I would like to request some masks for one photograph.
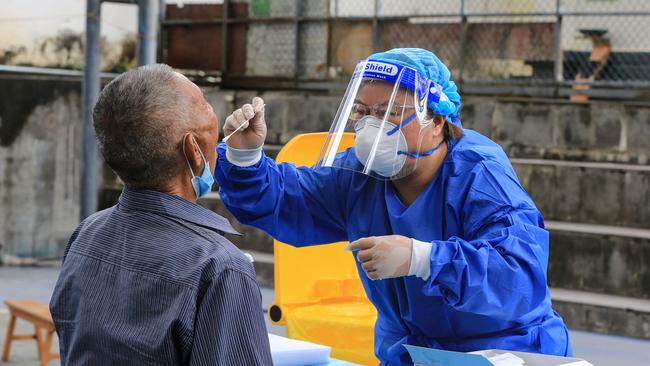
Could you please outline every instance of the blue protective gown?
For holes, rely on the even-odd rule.
[[[277,164],[265,155],[257,165],[243,168],[232,165],[225,158],[225,145],[220,143],[215,175],[223,202],[240,222],[262,229],[278,240],[297,246],[302,246],[358,239],[363,237],[396,234],[433,243],[430,261],[431,274],[427,281],[411,276],[375,281],[369,279],[357,261],[357,267],[367,295],[377,309],[378,317],[375,329],[375,352],[382,364],[407,365],[412,363],[402,343],[464,352],[494,348],[568,356],[572,354],[567,329],[559,315],[553,311],[546,279],[549,248],[549,236],[540,213],[520,183],[506,155],[498,145],[476,132],[465,129],[465,137],[449,143],[448,153],[437,175],[419,197],[408,207],[402,203],[391,182],[378,180],[368,176],[339,168],[297,168],[292,164]],[[339,155],[345,164],[358,164],[352,147]]]

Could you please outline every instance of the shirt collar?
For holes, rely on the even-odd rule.
[[[242,235],[234,229],[227,219],[197,204],[188,201],[178,196],[152,190],[141,190],[125,187],[120,195],[118,205],[123,208],[130,210],[151,212],[181,219],[208,228],[231,234]]]

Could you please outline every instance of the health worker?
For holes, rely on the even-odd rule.
[[[257,97],[227,118],[223,130],[226,136],[241,127],[226,143],[218,145],[218,160],[215,175],[224,204],[240,222],[263,230],[280,241],[299,247],[349,240],[367,296],[379,312],[375,327],[375,353],[383,365],[408,365],[412,363],[403,344],[466,352],[492,348],[567,356],[572,354],[568,332],[563,320],[552,308],[547,279],[549,236],[541,214],[520,183],[506,154],[499,145],[477,132],[463,128],[459,116],[461,98],[446,66],[430,51],[414,48],[402,48],[374,54],[357,65],[321,152],[319,162],[313,168],[274,163],[262,150],[267,132],[262,98]],[[355,132],[354,147],[339,152],[344,132]]]

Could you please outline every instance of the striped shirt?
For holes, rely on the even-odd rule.
[[[224,238],[225,233],[238,234],[226,219],[209,210],[178,197],[160,192],[124,188],[117,205],[93,215],[82,222],[73,234],[65,251],[62,269],[51,300],[50,307],[59,338],[62,365],[272,365],[259,291],[252,263],[234,245]]]

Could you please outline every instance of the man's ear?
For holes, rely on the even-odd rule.
[[[200,176],[201,169],[203,165],[203,160],[198,147],[198,143],[193,133],[187,133],[183,138],[183,153],[189,163],[194,175]]]

